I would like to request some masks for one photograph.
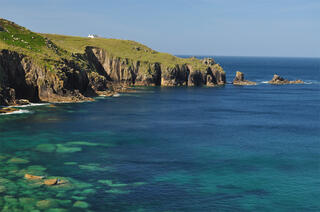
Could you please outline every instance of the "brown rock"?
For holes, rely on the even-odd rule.
[[[0,114],[10,113],[20,110],[15,108],[11,108],[5,107],[7,108],[0,108]]]
[[[272,77],[274,78],[270,81],[267,82],[270,84],[280,85],[289,84],[303,84],[305,83],[301,80],[298,80],[290,81],[279,76],[279,75],[276,74]]]
[[[25,176],[25,179],[32,180],[41,180],[45,177],[43,176],[37,176],[29,174],[25,174],[24,178]]]
[[[29,105],[30,104],[29,100],[25,99],[18,99],[17,101],[16,99],[16,104],[19,105]]]
[[[47,179],[49,180],[45,180],[44,183],[45,185],[49,186],[58,185],[59,183],[59,179]]]
[[[236,85],[256,85],[256,83],[251,81],[245,80],[244,78],[244,74],[242,72],[238,71],[236,73],[235,79],[234,77],[233,84]]]
[[[216,64],[213,58],[205,58],[201,60],[203,64],[210,66],[214,65],[215,64]]]
[[[63,185],[67,185],[70,183],[66,180],[62,180],[57,178],[53,179],[44,180],[43,184],[49,186],[54,186]]]

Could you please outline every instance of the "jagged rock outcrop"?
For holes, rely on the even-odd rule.
[[[188,79],[190,72],[190,71],[189,67],[185,64],[183,65],[176,65],[173,67],[163,67],[163,71],[161,79],[161,85],[166,86],[188,86]]]
[[[38,102],[42,101],[55,102],[62,102],[60,101],[68,102],[88,100],[88,98],[83,95],[88,91],[89,80],[85,72],[80,70],[74,69],[71,64],[67,64],[59,70],[59,73],[55,73],[34,63],[27,57],[18,53],[6,50],[2,50],[0,53],[0,61],[1,83],[0,101],[1,105],[8,105],[15,104],[17,99],[25,99],[31,102]]]
[[[279,76],[279,75],[276,74],[272,77],[274,78],[270,81],[267,82],[270,84],[282,85],[285,84],[301,84],[305,83],[301,80],[298,80],[290,81]]]
[[[226,83],[225,73],[219,65],[214,63],[213,59],[208,59],[206,63],[208,68],[205,70],[195,69],[191,66],[187,64],[165,65],[158,63],[153,63],[129,60],[131,59],[114,57],[104,50],[96,47],[87,47],[85,52],[90,64],[96,69],[98,73],[104,76],[108,80],[114,83],[119,83],[127,85],[161,86],[199,86],[206,85],[211,86],[218,85],[222,85]]]
[[[216,64],[213,58],[204,58],[201,60],[203,64],[210,66],[214,66],[212,65]]]
[[[242,72],[238,71],[236,73],[235,79],[234,77],[233,84],[236,85],[256,85],[256,83],[251,81],[245,80],[244,78],[244,74]]]

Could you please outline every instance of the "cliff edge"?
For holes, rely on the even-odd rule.
[[[148,86],[211,86],[224,85],[226,82],[225,71],[211,59],[199,60],[195,58],[181,58],[168,54],[155,51],[137,42],[125,40],[98,38],[91,38],[35,33],[8,20],[0,19],[0,105],[15,105],[19,99],[25,99],[31,102],[73,102],[91,100],[91,98],[100,94],[114,92],[129,86],[139,85]]]

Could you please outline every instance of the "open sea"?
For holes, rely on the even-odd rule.
[[[258,82],[257,86],[234,86],[230,84],[221,87],[207,88],[154,88],[137,87],[137,92],[124,94],[117,97],[98,97],[95,102],[71,104],[43,104],[26,107],[22,107],[20,113],[0,116],[0,211],[30,211],[61,212],[65,211],[138,212],[169,212],[180,211],[184,212],[229,211],[285,211],[289,212],[320,211],[320,58],[313,58],[214,57],[216,61],[226,70],[228,83],[232,81],[237,70],[244,72],[246,79]],[[60,179],[66,183],[56,186],[45,186],[42,181],[29,181],[23,178],[26,173]],[[301,79],[307,83],[302,85],[270,85],[265,82],[272,79],[275,73],[290,80]]]

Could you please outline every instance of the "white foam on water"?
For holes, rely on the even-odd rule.
[[[7,113],[0,114],[0,116],[3,115],[9,115],[20,114],[31,113],[31,111],[27,110],[20,110],[16,111]]]
[[[31,103],[27,105],[14,106],[14,107],[21,108],[30,107],[37,106],[41,106],[50,105],[50,103]]]
[[[303,82],[305,82],[305,84],[320,84],[320,82],[315,80],[307,80]]]
[[[120,97],[121,95],[122,94],[117,94],[119,93],[115,94],[111,97]]]

